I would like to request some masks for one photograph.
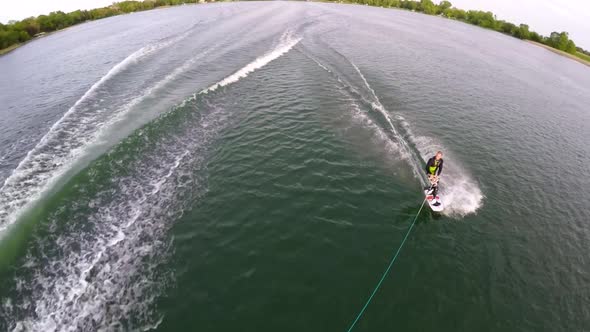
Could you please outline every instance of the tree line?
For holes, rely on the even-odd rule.
[[[438,5],[429,0],[412,1],[408,0],[346,0],[346,2],[393,8],[399,8],[421,12],[431,15],[437,15],[505,33],[520,39],[532,40],[578,56],[578,52],[590,56],[590,52],[576,46],[573,40],[569,39],[568,32],[553,32],[548,36],[543,36],[529,29],[528,25],[524,24],[516,25],[512,23],[497,19],[493,13],[488,11],[469,10],[467,11],[453,7],[450,1],[441,1]],[[0,23],[0,50],[28,41],[38,35],[62,29],[80,23],[126,13],[148,10],[164,6],[168,6],[199,2],[199,0],[145,0],[143,1],[129,1],[115,2],[111,6],[89,10],[79,10],[68,13],[57,11],[49,14],[32,17],[19,21],[12,21],[5,25]]]
[[[178,5],[199,2],[199,0],[147,0],[143,1],[129,1],[115,2],[110,6],[88,10],[77,10],[69,13],[65,13],[61,11],[52,12],[47,15],[41,15],[36,17],[32,17],[19,21],[11,21],[7,24],[0,23],[0,50],[28,41],[37,36],[50,32],[62,29],[84,22],[122,14],[153,9],[158,7]]]
[[[544,44],[548,46],[576,55],[576,51],[590,56],[590,52],[576,46],[573,40],[569,39],[568,32],[553,32],[548,36],[544,36],[534,31],[530,30],[528,25],[524,24],[516,25],[512,23],[497,19],[493,13],[488,11],[470,10],[467,11],[453,7],[450,1],[441,1],[438,5],[430,0],[410,1],[412,0],[345,0],[345,2],[392,8],[398,8],[425,13],[431,15],[437,15],[494,30],[521,39],[530,40]]]

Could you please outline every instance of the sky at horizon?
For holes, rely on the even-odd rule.
[[[530,30],[535,31],[543,35],[547,36],[554,31],[560,32],[567,31],[571,39],[579,46],[590,51],[590,0],[563,0],[559,1],[551,0],[449,0],[455,7],[467,10],[471,9],[478,10],[491,11],[500,19],[513,23],[517,25],[523,23],[529,25]]]
[[[558,2],[553,0],[451,0],[453,6],[466,10],[473,9],[490,11],[497,15],[497,18],[516,24],[524,23],[529,25],[530,29],[547,36],[553,31],[567,31],[577,45],[590,51],[590,0],[563,0]],[[107,6],[114,2],[113,0],[22,0],[16,1],[0,0],[0,22],[5,23],[11,20],[20,20],[31,16],[35,16],[59,10],[66,12],[82,9],[89,9]]]

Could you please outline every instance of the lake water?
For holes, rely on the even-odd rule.
[[[361,6],[295,2],[225,3],[175,7],[114,17],[79,25],[28,44],[0,58],[0,224],[0,331],[346,331],[370,294],[421,205],[424,161],[439,149],[445,153],[440,192],[447,207],[442,215],[423,209],[392,270],[354,331],[582,331],[590,329],[590,143],[590,68],[518,39],[455,21],[404,11]]]

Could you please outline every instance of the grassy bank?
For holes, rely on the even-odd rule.
[[[576,56],[588,62],[590,62],[590,55],[585,54],[580,52],[578,52],[577,51]]]
[[[24,44],[25,43],[17,43],[19,44],[15,44],[3,49],[0,49],[0,55],[3,55],[10,52]]]

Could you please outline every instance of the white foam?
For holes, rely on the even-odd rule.
[[[241,79],[248,76],[252,72],[263,67],[272,61],[277,59],[289,51],[300,42],[301,38],[292,36],[288,30],[281,38],[281,41],[274,49],[262,56],[256,59],[231,75],[202,91],[200,93],[207,93],[236,82]]]
[[[369,84],[365,77],[357,66],[352,62],[350,62],[351,64],[359,75],[364,83],[366,88],[371,92],[373,100],[370,103],[373,109],[379,112],[386,120],[389,125],[389,128],[392,132],[401,148],[400,150],[402,158],[406,159],[409,163],[415,176],[422,181],[424,181],[422,174],[421,166],[415,158],[410,147],[404,138],[400,133],[394,124],[388,112],[382,104],[379,99],[372,87]]]
[[[154,86],[145,90],[142,94],[125,105],[119,111],[112,114],[106,114],[105,108],[93,109],[84,106],[97,94],[98,90],[114,77],[142,59],[187,37],[191,31],[187,31],[179,36],[144,47],[134,52],[112,68],[86,91],[83,95],[49,130],[19,164],[6,180],[0,190],[0,234],[18,218],[19,214],[27,208],[28,204],[37,200],[47,190],[53,187],[58,180],[84,155],[91,143],[95,142],[108,131],[110,125],[119,120],[134,106],[156,89],[160,88],[181,73],[189,63],[179,68]]]
[[[375,123],[365,112],[361,110],[360,106],[353,100],[349,100],[351,113],[353,117],[353,119],[363,127],[368,128],[373,132],[373,141],[378,145],[386,147],[388,154],[399,154],[401,150],[400,146],[394,141],[389,138],[387,134],[382,127]]]
[[[413,133],[410,124],[400,115],[394,115],[395,123],[389,113],[385,108],[361,71],[355,64],[349,61],[363,82],[371,96],[367,99],[354,86],[346,84],[375,110],[381,114],[388,124],[391,131],[397,140],[395,144],[383,129],[372,121],[360,108],[355,101],[351,101],[351,110],[353,115],[361,124],[375,132],[379,138],[378,144],[384,144],[389,152],[396,152],[409,163],[416,177],[420,180],[422,185],[426,184],[422,164],[438,150],[444,150],[447,157],[445,163],[444,173],[441,179],[441,191],[445,204],[444,214],[453,217],[462,217],[475,212],[482,206],[484,197],[477,183],[460,164],[457,158],[453,157],[451,152],[430,138],[422,136],[417,138]],[[334,73],[315,58],[310,56],[311,59],[323,69],[331,73]],[[410,146],[408,140],[418,149],[420,156],[414,156],[413,150]],[[404,136],[397,127],[396,123],[402,125]],[[339,82],[345,84],[337,74],[336,76]]]
[[[16,279],[22,297],[3,306],[3,313],[17,312],[9,323],[13,331],[68,331],[91,330],[102,331],[148,329],[159,325],[163,317],[153,311],[153,303],[164,287],[158,276],[157,268],[168,249],[167,233],[172,221],[177,220],[192,200],[189,195],[197,195],[204,190],[202,180],[203,172],[197,171],[204,166],[205,153],[218,132],[230,122],[231,115],[222,108],[209,104],[207,109],[200,109],[196,117],[200,122],[184,126],[164,138],[160,137],[153,148],[148,141],[143,155],[131,164],[125,164],[126,170],[120,177],[114,177],[104,189],[86,198],[80,198],[81,204],[90,206],[90,214],[85,207],[81,214],[72,216],[71,225],[83,225],[78,229],[56,232],[35,241],[40,247],[63,248],[63,252],[37,259],[35,255],[28,255],[28,261],[21,266],[26,275],[35,275],[33,279],[23,283]],[[50,219],[50,229],[63,221],[57,209]],[[278,57],[289,43],[285,42],[275,49],[266,60]],[[137,135],[143,136],[144,130],[140,129]]]
[[[391,152],[396,151],[403,158],[409,160],[411,159],[409,148],[404,145],[404,140],[398,140],[399,144],[391,140],[383,129],[367,116],[367,114],[360,109],[359,105],[353,99],[349,100],[353,117],[360,122],[370,128],[375,132],[381,143],[385,143],[390,153]],[[388,123],[392,132],[398,139],[401,137],[398,132],[374,91],[370,86],[363,75],[355,64],[351,62],[352,65],[360,76],[368,89],[372,94],[374,101],[365,100],[354,86],[347,84],[348,87],[362,98],[366,102],[370,104],[372,108],[380,112]],[[321,68],[330,73],[334,74],[338,82],[342,84],[346,84],[338,75],[312,56],[307,56],[310,58]]]
[[[192,172],[203,163],[203,153],[223,124],[223,116],[214,113],[209,115],[220,120],[205,128],[198,125],[178,134],[170,141],[160,143],[148,150],[149,154],[128,165],[129,174],[112,180],[112,187],[93,195],[91,206],[98,207],[97,211],[88,215],[81,215],[84,226],[72,232],[60,232],[53,241],[51,237],[38,240],[42,242],[52,241],[51,247],[64,248],[63,254],[43,258],[43,262],[28,261],[23,267],[36,277],[21,287],[28,290],[21,295],[31,297],[18,304],[18,310],[30,313],[12,324],[14,331],[87,331],[134,330],[158,325],[163,318],[152,310],[153,302],[164,286],[157,284],[157,267],[167,250],[166,235],[172,221],[178,218],[187,203],[176,196],[183,194],[181,188],[199,189],[202,185]],[[11,312],[13,305],[4,305],[4,312]],[[51,223],[61,222],[57,216]]]
[[[446,153],[447,157],[445,164],[443,176],[441,176],[441,191],[445,204],[444,214],[455,217],[461,217],[474,212],[482,205],[483,195],[477,184],[460,165],[457,159],[452,157],[452,152]],[[416,137],[412,132],[410,124],[400,115],[396,115],[396,118],[403,127],[407,137],[416,147],[419,151],[421,156],[421,164],[412,157],[411,149],[406,140],[399,132],[374,91],[360,70],[355,64],[350,62],[362,79],[365,85],[376,101],[372,103],[373,108],[379,111],[387,120],[391,129],[398,139],[403,151],[411,158],[407,158],[411,165],[417,177],[424,182],[424,173],[422,170],[422,164],[439,150],[450,151],[439,144],[434,144],[433,140],[426,137]]]
[[[92,137],[92,141],[100,142],[106,139],[110,134],[111,125],[125,121],[131,110],[148,97],[171,82],[184,73],[199,60],[200,60],[219,47],[218,46],[214,46],[208,49],[207,49],[186,61],[179,67],[174,70],[169,74],[152,86],[145,89],[136,97],[131,100],[126,104],[115,114],[101,125]]]
[[[316,59],[315,58],[315,57],[308,55],[308,57],[314,61],[319,67],[323,69],[329,73],[332,73],[332,71],[323,64]]]
[[[437,151],[444,151],[445,157],[445,163],[441,179],[441,187],[440,192],[445,205],[444,215],[455,217],[463,217],[469,214],[474,213],[482,206],[484,197],[477,183],[463,167],[460,163],[459,159],[454,156],[452,152],[445,148],[439,143],[435,139],[424,136],[415,136],[411,135],[413,142],[424,160],[426,160],[433,156]],[[405,121],[405,127],[410,125]]]

